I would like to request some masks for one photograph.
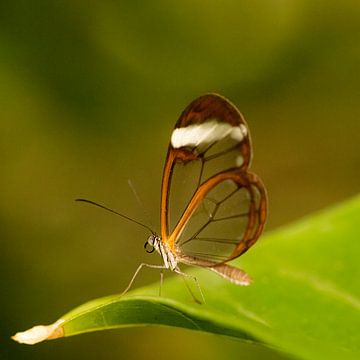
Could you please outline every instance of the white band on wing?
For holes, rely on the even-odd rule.
[[[247,134],[247,129],[242,123],[238,126],[232,126],[228,123],[221,122],[221,123],[214,119],[213,119],[200,124],[193,124],[186,127],[176,128],[173,132],[171,138],[171,143],[174,148],[178,148],[186,146],[195,147],[201,145],[208,144],[210,145],[225,138],[225,137],[229,136],[236,141],[241,142]]]

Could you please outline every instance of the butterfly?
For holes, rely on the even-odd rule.
[[[162,233],[158,234],[145,225],[103,206],[84,199],[77,200],[89,202],[116,213],[149,229],[151,234],[143,245],[147,252],[157,252],[163,260],[163,265],[140,264],[124,293],[128,291],[141,268],[145,266],[162,270],[168,269],[184,276],[190,276],[180,270],[179,263],[208,269],[237,285],[249,285],[252,280],[246,272],[226,263],[245,253],[257,240],[263,231],[267,214],[267,194],[263,183],[259,177],[249,170],[252,154],[252,150],[248,125],[239,111],[229,100],[217,94],[207,94],[197,98],[187,106],[176,123],[171,135],[162,178],[160,216]],[[180,203],[176,203],[176,195]],[[176,176],[179,182],[175,182]]]

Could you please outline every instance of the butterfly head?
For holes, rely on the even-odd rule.
[[[154,234],[151,234],[147,240],[144,245],[145,250],[149,253],[151,253],[155,251],[156,249],[158,252],[159,247],[160,237],[157,235],[153,233]]]

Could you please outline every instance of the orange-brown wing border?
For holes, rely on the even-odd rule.
[[[211,190],[221,182],[227,180],[231,180],[235,182],[237,186],[246,188],[249,192],[250,196],[250,202],[248,214],[248,223],[244,234],[231,254],[222,262],[224,263],[234,259],[247,251],[251,246],[255,244],[263,231],[266,222],[267,212],[267,195],[265,187],[259,177],[254,173],[246,171],[241,171],[237,169],[233,169],[228,171],[219,173],[210,178],[199,187],[190,201],[185,211],[181,217],[175,228],[167,240],[168,246],[174,251],[179,251],[175,245],[190,218],[201,202]],[[255,195],[252,186],[255,186],[259,192],[260,197],[258,207],[255,200]],[[198,264],[204,267],[204,261],[199,259]],[[196,257],[194,257],[194,262],[196,263]],[[212,264],[217,264],[220,262],[215,262]]]
[[[225,98],[217,94],[207,94],[197,98],[188,105],[182,113],[177,122],[174,129],[185,127],[195,124],[201,124],[209,119],[216,118],[228,123],[233,126],[238,126],[242,124],[248,129],[246,121],[235,105]],[[163,172],[161,194],[160,218],[161,226],[161,237],[164,241],[168,241],[169,235],[169,218],[168,213],[169,197],[172,175],[174,167],[177,161],[185,163],[199,159],[199,156],[185,148],[179,148],[175,149],[170,142]],[[238,146],[239,150],[243,157],[243,162],[240,168],[235,170],[245,170],[249,167],[251,160],[251,141],[249,131]]]

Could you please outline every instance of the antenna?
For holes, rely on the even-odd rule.
[[[127,216],[116,211],[105,206],[88,199],[84,199],[78,198],[80,199],[75,199],[75,201],[82,202],[84,202],[98,207],[104,209],[117,215],[121,217],[137,224],[145,228],[150,231],[154,236],[155,234],[155,233],[151,228],[146,225],[139,222]]]
[[[147,219],[147,222],[151,225],[149,226],[153,226],[153,224],[151,220],[149,212],[148,212],[146,207],[145,207],[143,202],[140,197],[133,183],[129,177],[128,182],[128,184],[134,195],[138,204],[142,210],[145,215]]]

